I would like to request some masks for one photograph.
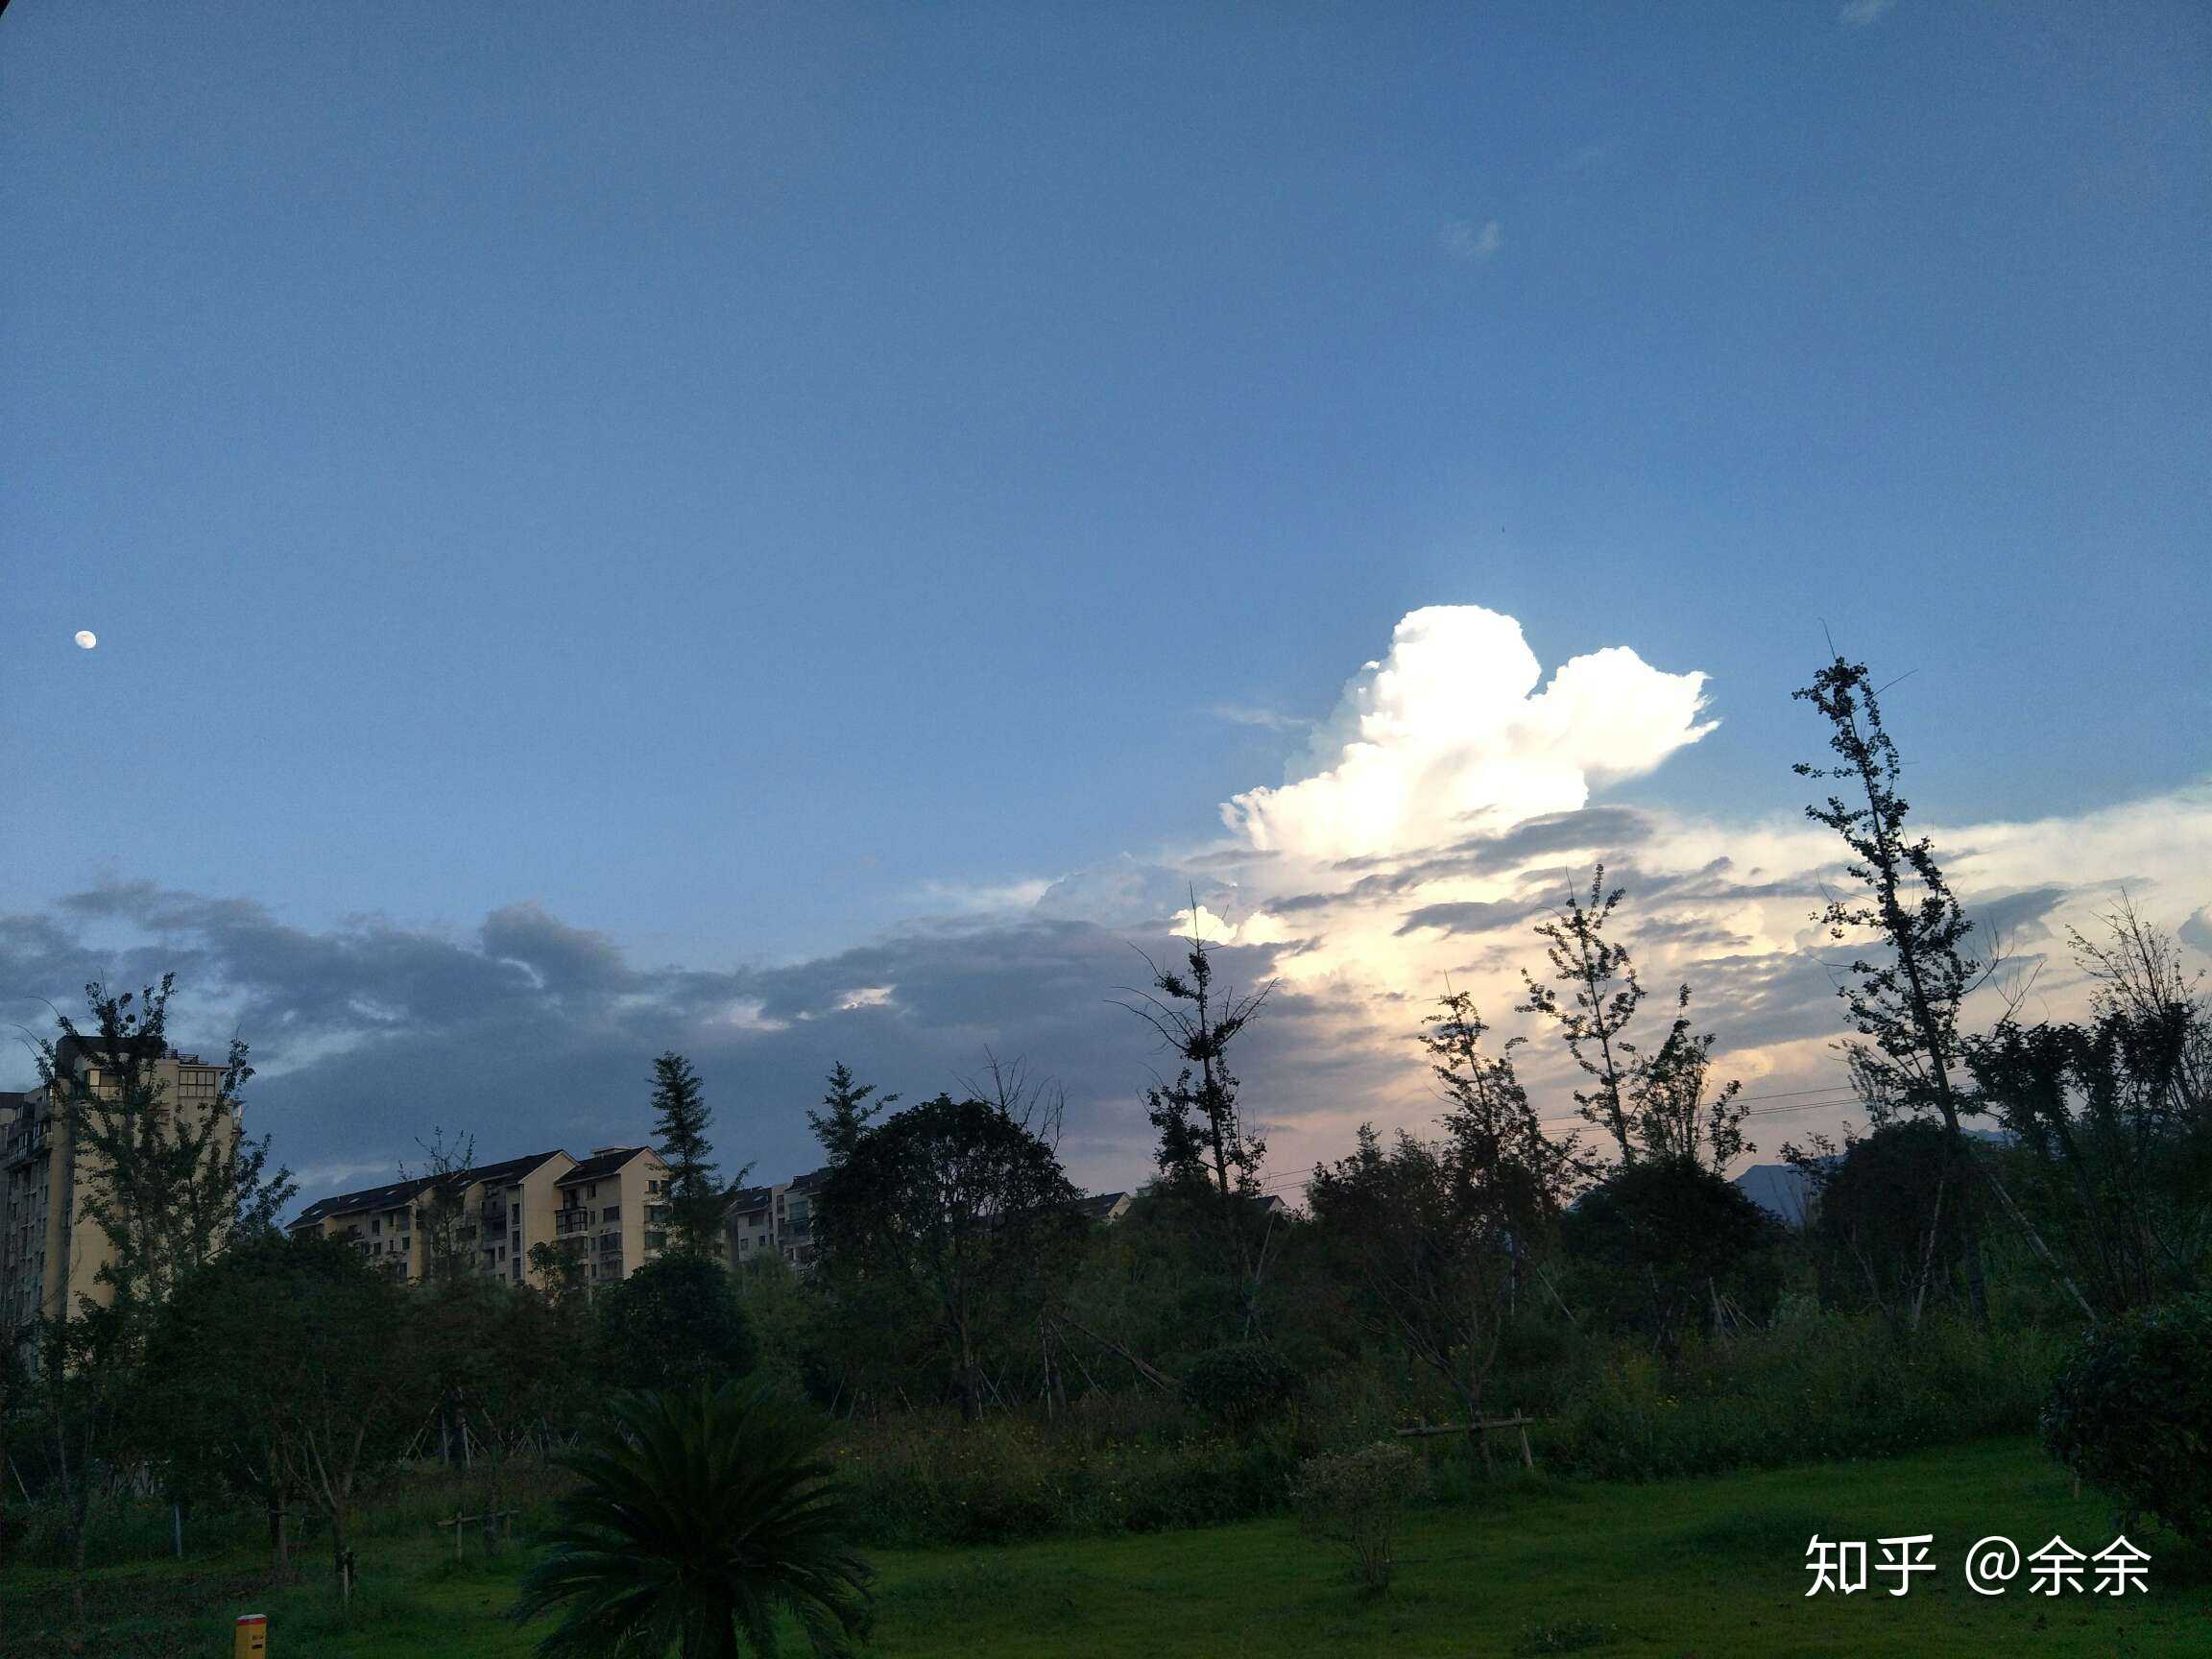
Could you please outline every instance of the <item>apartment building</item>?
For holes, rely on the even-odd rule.
[[[780,1261],[795,1270],[804,1271],[815,1262],[822,1190],[830,1172],[823,1167],[781,1184],[745,1188],[732,1193],[725,1214],[728,1263],[734,1269],[768,1261]],[[1133,1202],[1133,1193],[1118,1191],[1088,1196],[1078,1201],[1077,1211],[1087,1221],[1108,1225],[1124,1217]],[[1270,1195],[1268,1202],[1274,1210],[1284,1209],[1281,1200]]]
[[[169,1114],[224,1112],[227,1139],[219,1135],[213,1146],[227,1156],[238,1131],[234,1111],[221,1097],[224,1066],[156,1046],[128,1056],[108,1055],[96,1040],[65,1036],[55,1047],[55,1082],[27,1092],[0,1094],[0,1328],[14,1329],[73,1310],[84,1297],[105,1304],[111,1292],[97,1277],[112,1257],[106,1232],[81,1211],[90,1170],[77,1155],[62,1101],[79,1080],[98,1097],[116,1099],[123,1085],[116,1062],[125,1058],[141,1068],[141,1077],[152,1086],[157,1110]]]
[[[593,1286],[623,1279],[666,1248],[668,1167],[656,1151],[643,1146],[602,1146],[560,1176],[555,1184],[560,1196],[554,1214],[554,1238],[559,1247],[583,1264],[586,1283]]]
[[[1077,1213],[1088,1222],[1109,1224],[1119,1220],[1129,1212],[1134,1196],[1126,1190],[1088,1195],[1077,1202]]]
[[[830,1174],[824,1167],[781,1184],[744,1189],[733,1194],[724,1215],[729,1262],[733,1268],[777,1259],[801,1271],[812,1264],[818,1252],[815,1236],[820,1192]]]
[[[459,1171],[445,1177],[420,1177],[320,1200],[304,1209],[287,1229],[295,1236],[335,1237],[355,1244],[373,1265],[405,1282],[423,1278],[431,1246],[424,1224],[433,1204],[457,1205],[452,1246],[471,1270],[515,1283],[540,1283],[527,1264],[531,1246],[558,1241],[555,1212],[562,1200],[558,1183],[576,1164],[566,1152],[558,1149]]]

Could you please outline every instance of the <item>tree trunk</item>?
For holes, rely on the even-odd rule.
[[[980,1419],[982,1399],[980,1367],[974,1351],[971,1334],[964,1322],[958,1329],[961,1409],[963,1422],[973,1424]]]
[[[84,1511],[89,1502],[88,1493],[84,1493],[71,1522],[71,1600],[73,1630],[72,1651],[84,1652],[86,1630],[85,1589],[87,1578],[87,1529]],[[84,1484],[81,1473],[79,1484],[82,1493]]]

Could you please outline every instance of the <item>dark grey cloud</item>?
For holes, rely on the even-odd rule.
[[[2053,936],[2047,920],[2075,895],[2076,889],[2058,885],[2049,885],[2002,895],[1962,901],[1962,906],[1974,924],[1975,939],[1984,952],[2002,947],[2008,950]]]
[[[1166,931],[1051,917],[916,924],[813,960],[716,971],[637,967],[610,940],[528,902],[493,910],[472,933],[446,933],[363,916],[324,930],[289,926],[252,900],[212,898],[138,883],[114,883],[58,902],[45,912],[0,917],[0,990],[12,999],[7,1016],[38,1030],[52,1018],[34,998],[73,1007],[89,978],[133,984],[177,972],[180,1042],[220,1046],[235,1025],[262,1070],[249,1090],[249,1128],[274,1134],[277,1155],[324,1190],[381,1180],[437,1125],[472,1134],[486,1159],[563,1144],[575,1151],[647,1136],[651,1057],[668,1046],[687,1052],[708,1081],[723,1160],[779,1178],[812,1166],[805,1116],[835,1061],[911,1099],[959,1086],[990,1049],[1059,1078],[1070,1094],[1064,1153],[1079,1176],[1124,1186],[1145,1174],[1149,1135],[1139,1101],[1145,1082],[1169,1065],[1147,1027],[1111,1002],[1180,949]],[[1310,1087],[1334,1092],[1358,1066],[1332,1050],[1327,1028],[1338,1011],[1318,998],[1277,995],[1245,1046],[1247,1094],[1267,1113],[1295,1118]],[[1250,988],[1272,977],[1275,951],[1242,945],[1214,952],[1221,979]],[[138,941],[121,951],[94,945],[91,928]],[[29,1082],[29,1057],[20,1056],[0,1087]]]
[[[1616,863],[1651,839],[1656,830],[1649,816],[1631,807],[1602,805],[1529,818],[1499,833],[1478,835],[1421,852],[1364,856],[1341,860],[1332,867],[1347,874],[1384,870],[1407,883],[1444,876],[1493,874],[1521,867],[1535,860],[1569,853],[1587,854],[1587,862]]]
[[[1420,907],[1408,913],[1395,932],[1402,937],[1425,930],[1433,930],[1446,934],[1483,933],[1524,923],[1542,911],[1542,904],[1532,908],[1526,899],[1512,899],[1491,902],[1443,902]]]

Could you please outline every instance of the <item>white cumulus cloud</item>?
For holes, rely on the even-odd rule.
[[[1439,232],[1439,242],[1444,251],[1455,258],[1470,263],[1487,263],[1503,249],[1504,239],[1501,223],[1494,219],[1478,224],[1472,221],[1455,220],[1447,223]]]
[[[1570,660],[1542,686],[1543,669],[1514,618],[1476,606],[1438,606],[1413,611],[1397,624],[1387,655],[1356,674],[1283,785],[1244,791],[1223,806],[1224,821],[1256,850],[1312,858],[1340,858],[1407,851],[1473,833],[1494,833],[1538,815],[1580,809],[1596,786],[1648,771],[1714,728],[1702,721],[1704,675],[1655,669],[1620,646]]]
[[[1839,20],[1847,27],[1867,27],[1877,22],[1893,8],[1896,0],[1848,0],[1839,10]]]

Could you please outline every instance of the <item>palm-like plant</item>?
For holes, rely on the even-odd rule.
[[[736,1659],[747,1652],[774,1656],[780,1617],[793,1615],[816,1653],[843,1654],[867,1623],[871,1568],[845,1541],[851,1512],[821,1452],[827,1427],[750,1387],[614,1396],[579,1449],[559,1460],[583,1479],[580,1488],[557,1501],[553,1527],[541,1537],[550,1552],[526,1575],[513,1616],[519,1620],[565,1606],[563,1621],[538,1648],[548,1659],[599,1659],[610,1654],[660,1659],[674,1648],[685,1659]]]

